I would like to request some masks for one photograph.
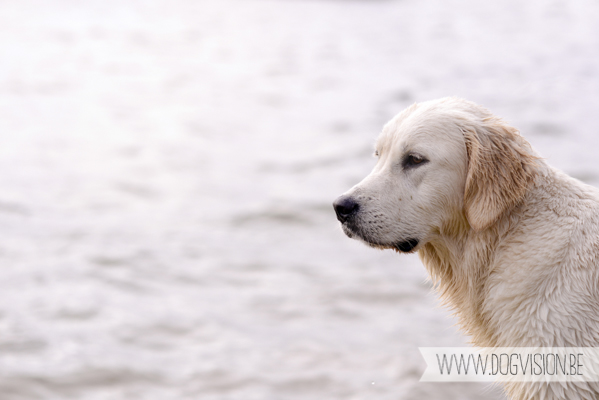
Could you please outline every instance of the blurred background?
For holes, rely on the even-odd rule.
[[[0,399],[296,400],[502,399],[500,391],[488,385],[417,383],[425,367],[416,348],[465,345],[450,312],[440,307],[417,257],[370,249],[343,236],[330,203],[363,178],[374,164],[372,144],[386,121],[412,103],[455,94],[481,104],[511,122],[555,166],[588,183],[599,184],[599,4],[596,0],[544,1],[407,0],[371,1],[232,0],[54,1],[1,1],[0,7]]]

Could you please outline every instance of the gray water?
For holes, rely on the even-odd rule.
[[[425,367],[417,347],[460,346],[468,342],[454,327],[455,319],[439,305],[418,258],[370,249],[343,236],[331,207],[333,199],[363,178],[373,166],[372,145],[384,122],[411,103],[456,94],[482,104],[514,124],[552,164],[591,184],[599,183],[597,156],[599,117],[599,4],[594,1],[362,1],[94,1],[7,1],[0,4],[0,400],[34,399],[271,400],[501,399],[501,392],[486,385],[417,383]]]

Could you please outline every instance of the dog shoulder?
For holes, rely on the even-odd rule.
[[[576,180],[552,168],[547,174],[541,175],[515,213],[520,213],[518,221],[504,241],[498,246],[488,283],[484,309],[496,326],[494,330],[501,333],[501,342],[508,343],[534,337],[536,342],[529,345],[596,345],[599,341],[599,325],[596,321],[596,312],[599,308],[599,239],[599,190]]]

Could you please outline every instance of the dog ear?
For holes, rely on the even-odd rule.
[[[468,170],[465,187],[464,198],[464,208],[466,217],[471,227],[476,231],[484,230],[498,220],[501,215],[519,203],[525,194],[536,173],[535,162],[537,158],[533,155],[529,144],[518,132],[515,128],[508,126],[500,119],[491,117],[483,120],[481,125],[475,127],[461,128],[464,134],[468,156]]]

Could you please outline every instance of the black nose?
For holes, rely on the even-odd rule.
[[[356,214],[359,209],[359,204],[353,199],[350,197],[342,196],[337,198],[333,204],[338,220],[343,223],[344,222],[353,215]]]

